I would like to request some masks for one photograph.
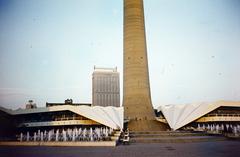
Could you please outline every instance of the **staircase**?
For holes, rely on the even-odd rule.
[[[135,132],[130,132],[130,143],[179,143],[198,142],[216,141],[220,141],[225,140],[225,137],[219,136],[209,136],[208,134],[201,132],[189,132],[183,131],[179,132],[171,131],[137,131]]]

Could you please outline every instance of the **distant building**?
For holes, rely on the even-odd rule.
[[[67,99],[63,102],[65,103],[50,103],[46,102],[46,107],[59,106],[64,105],[79,106],[83,106],[81,105],[86,106],[91,106],[91,104],[89,103],[73,103],[73,100],[71,99]]]
[[[37,108],[37,107],[36,103],[33,103],[33,100],[29,100],[27,104],[26,105],[26,109],[30,109]]]
[[[98,68],[94,66],[94,71],[92,75],[92,104],[95,106],[112,106],[119,107],[120,105],[120,96],[119,77],[119,72],[117,72],[117,68]]]

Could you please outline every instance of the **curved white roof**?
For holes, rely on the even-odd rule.
[[[89,119],[93,120],[99,123],[107,126],[114,129],[122,129],[123,127],[123,107],[114,107],[110,106],[106,107],[94,106],[83,106],[85,105],[79,106],[65,105],[62,105],[58,106],[44,107],[40,108],[28,109],[8,110],[3,108],[0,108],[0,110],[2,110],[12,115],[27,114],[33,113],[48,112],[61,111],[65,111],[67,110],[75,113],[85,117]]]
[[[214,110],[222,106],[239,107],[240,107],[240,102],[232,101],[215,101],[217,102],[209,103],[195,103],[191,104],[175,105],[177,104],[171,105],[166,105],[158,107],[158,111],[161,111],[165,117],[170,127],[174,130],[176,130],[197,119]]]

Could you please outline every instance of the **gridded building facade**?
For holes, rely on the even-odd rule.
[[[120,96],[119,77],[119,73],[117,72],[117,68],[100,68],[94,67],[94,71],[92,77],[92,104],[95,106],[112,106],[119,107],[120,105]]]

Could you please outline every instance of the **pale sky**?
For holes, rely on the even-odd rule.
[[[0,0],[0,106],[16,109],[24,106],[29,99],[33,99],[39,106],[45,106],[45,102],[64,102],[66,98],[71,98],[76,102],[86,102],[91,103],[91,77],[94,65],[102,67],[113,67],[117,66],[121,76],[121,86],[122,88],[123,50],[123,0]],[[240,100],[240,0],[144,0],[145,16],[150,78],[152,100],[154,108],[166,104],[176,104],[222,100]]]

